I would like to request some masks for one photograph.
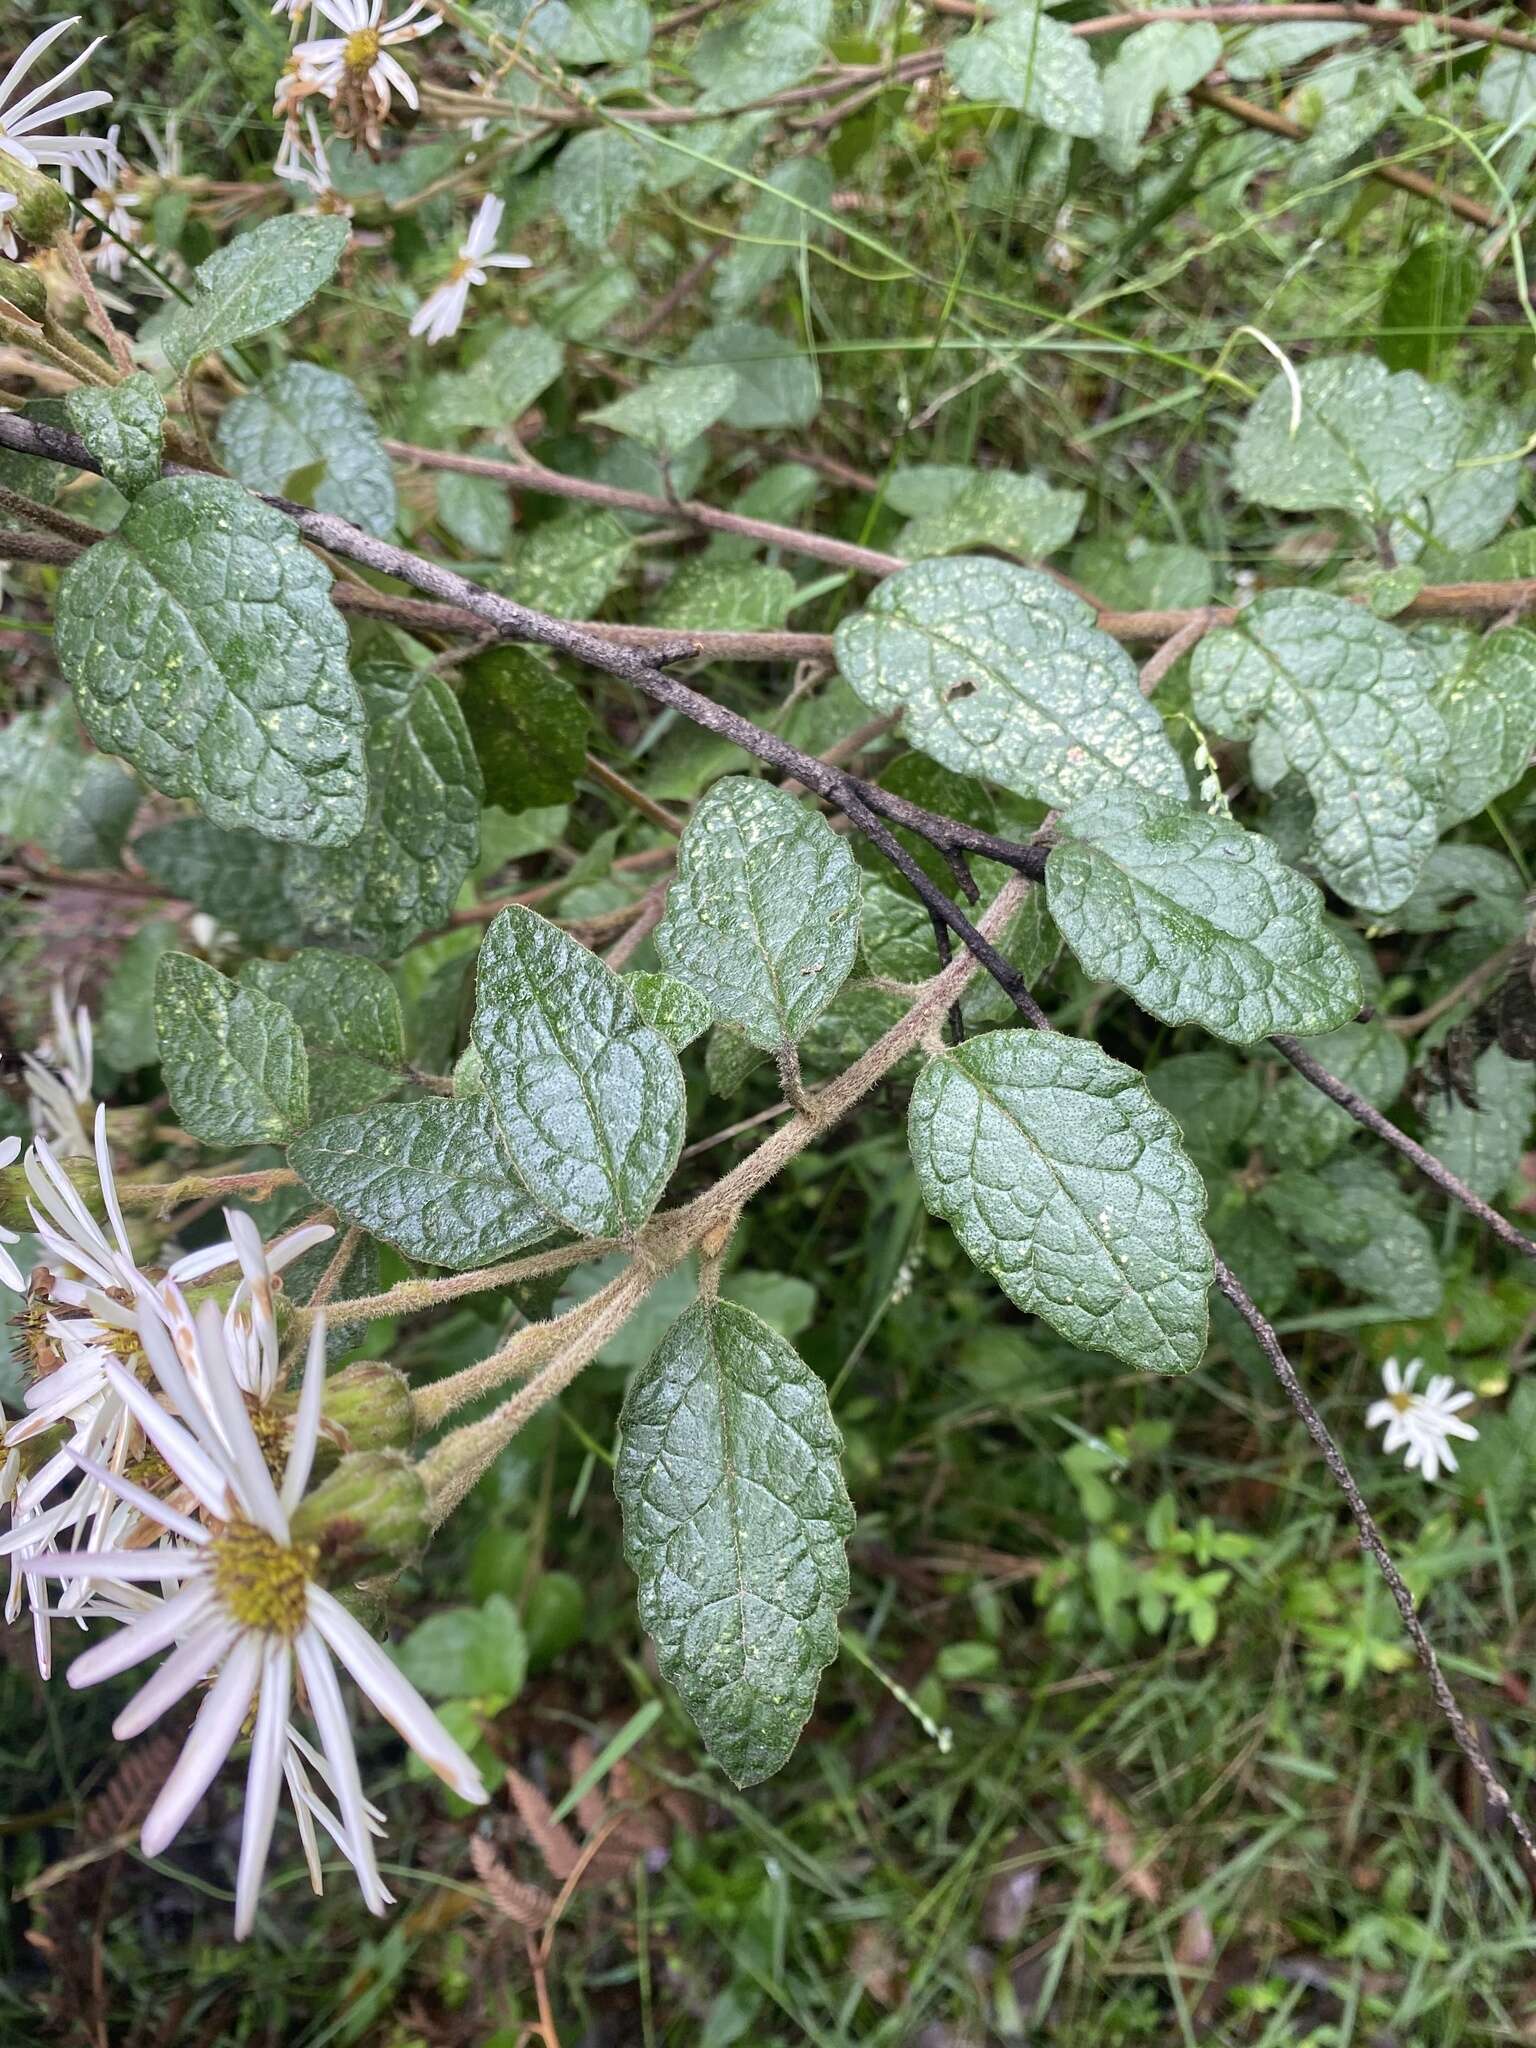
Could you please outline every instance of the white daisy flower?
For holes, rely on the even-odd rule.
[[[297,107],[286,115],[282,141],[273,165],[274,175],[279,179],[305,186],[318,197],[330,193],[333,188],[329,163],[312,106],[304,106],[302,125]]]
[[[315,1553],[292,1539],[290,1518],[305,1493],[315,1452],[325,1374],[323,1317],[313,1327],[289,1452],[279,1485],[267,1468],[226,1352],[218,1308],[205,1301],[195,1319],[200,1376],[209,1399],[206,1410],[186,1377],[169,1336],[153,1317],[142,1324],[146,1352],[174,1415],[115,1361],[107,1369],[113,1386],[205,1519],[197,1521],[124,1478],[87,1466],[92,1476],[165,1532],[167,1547],[57,1556],[23,1567],[66,1579],[79,1573],[135,1584],[176,1581],[178,1592],[75,1660],[68,1673],[71,1686],[94,1684],[169,1650],[166,1660],[117,1717],[113,1732],[125,1740],[140,1734],[196,1685],[213,1680],[184,1748],[143,1823],[141,1841],[146,1856],[160,1855],[175,1837],[232,1751],[255,1705],[236,1886],[235,1934],[241,1939],[252,1926],[289,1752],[290,1713],[297,1671],[319,1734],[319,1755],[339,1810],[337,1834],[370,1908],[380,1912],[388,1901],[375,1862],[372,1827],[333,1657],[422,1759],[463,1798],[478,1803],[488,1797],[479,1772],[412,1685],[334,1596],[314,1579]]]
[[[62,983],[56,982],[52,990],[52,1030],[37,1054],[23,1057],[33,1127],[60,1157],[89,1156],[92,1149],[88,1114],[93,1092],[93,1032],[88,1010],[82,1004],[71,1018]]]
[[[19,1234],[0,1226],[0,1282],[19,1294],[26,1292],[26,1281],[6,1247],[20,1241]],[[20,1137],[12,1136],[0,1141],[0,1170],[13,1164],[20,1150]]]
[[[416,86],[392,51],[429,33],[441,25],[439,17],[425,10],[425,0],[414,0],[391,22],[384,21],[386,0],[315,0],[316,11],[341,32],[338,36],[308,40],[295,46],[293,54],[299,80],[333,101],[338,132],[376,150],[382,121],[388,117],[395,92],[414,110],[419,104]]]
[[[7,191],[0,191],[0,256],[12,261],[20,260],[20,251],[12,225],[5,217],[14,211],[19,203],[17,195]]]
[[[530,258],[519,254],[492,254],[505,209],[502,200],[487,194],[482,200],[470,229],[446,278],[426,296],[411,320],[409,331],[413,336],[424,334],[429,344],[435,344],[456,332],[463,318],[470,289],[485,283],[491,268],[518,269],[529,267]]]
[[[110,93],[98,89],[68,94],[50,102],[49,98],[82,68],[105,38],[97,37],[52,80],[32,87],[16,99],[11,98],[39,57],[61,36],[79,23],[79,16],[64,19],[32,39],[0,81],[0,149],[30,169],[79,163],[85,151],[104,146],[91,138],[69,135],[59,125],[71,115],[85,112],[110,102]]]
[[[1476,1441],[1479,1432],[1461,1419],[1459,1412],[1475,1400],[1473,1392],[1458,1389],[1451,1375],[1437,1375],[1419,1392],[1414,1385],[1424,1365],[1421,1359],[1411,1360],[1403,1371],[1395,1357],[1387,1359],[1381,1368],[1385,1397],[1371,1405],[1366,1418],[1367,1428],[1385,1427],[1382,1449],[1389,1454],[1405,1449],[1405,1467],[1420,1470],[1426,1482],[1434,1482],[1442,1468],[1453,1473],[1459,1467],[1449,1444],[1452,1437]]]
[[[79,159],[79,169],[91,189],[90,206],[104,225],[105,229],[89,257],[92,267],[118,283],[128,261],[128,245],[137,242],[142,228],[133,211],[141,203],[139,194],[124,189],[122,180],[127,168],[118,145],[120,126],[115,124],[109,129],[105,145],[96,145]],[[74,171],[66,167],[61,180],[74,196]]]

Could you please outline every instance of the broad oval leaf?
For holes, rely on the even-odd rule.
[[[386,1067],[401,1067],[405,1059],[404,1023],[398,993],[383,969],[357,956],[306,948],[284,961],[251,959],[241,968],[240,981],[287,1008],[298,1021],[308,1049],[330,1055],[352,1054]]]
[[[1292,770],[1302,775],[1315,806],[1311,854],[1325,880],[1349,901],[1368,911],[1389,911],[1408,897],[1438,836],[1439,769],[1448,745],[1445,725],[1430,697],[1435,675],[1427,658],[1402,630],[1335,595],[1282,590],[1262,596],[1244,610],[1235,626],[1208,634],[1195,651],[1191,682],[1195,716],[1221,734],[1251,741],[1250,765],[1259,788],[1272,789]]]
[[[1097,68],[1084,42],[1071,34],[1067,26],[1028,4],[1015,4],[1004,14],[953,43],[947,51],[948,68],[958,91],[970,101],[1011,106],[1061,134],[1079,137],[1097,136],[1104,124],[1104,104]]]
[[[368,796],[363,753],[363,707],[347,665],[347,630],[329,598],[330,578],[289,521],[229,479],[174,477],[151,484],[135,499],[116,531],[76,559],[59,585],[56,649],[86,728],[100,747],[127,759],[167,795],[193,797],[216,826],[252,828],[269,838],[335,847],[357,837]]]
[[[309,1111],[307,1059],[298,1023],[287,1009],[251,988],[237,986],[207,964],[183,953],[166,953],[157,963],[155,983],[155,1031],[165,1081],[177,1121],[192,1135],[214,1146],[285,1142],[304,1128]]]
[[[697,808],[682,837],[665,919],[654,936],[663,966],[704,995],[716,1015],[739,1023],[752,1043],[765,1050],[800,1039],[833,998],[852,968],[858,949],[861,895],[859,870],[847,845],[820,816],[775,786],[745,777],[729,777],[715,784]]]
[[[1067,545],[1078,528],[1086,502],[1085,492],[1058,488],[1027,472],[923,463],[896,471],[886,498],[892,509],[913,515],[897,537],[896,552],[911,558],[942,555],[988,545],[1032,560],[1044,557]]]
[[[1157,713],[1141,694],[1134,665],[1119,645],[1096,628],[1092,609],[1045,574],[976,556],[920,562],[880,583],[861,613],[839,625],[835,638],[838,666],[859,697],[875,712],[903,712],[905,738],[944,765],[1052,804],[1071,806],[1100,789],[1128,784],[1182,800],[1188,796],[1187,778]]]
[[[223,464],[252,489],[288,496],[290,479],[299,471],[318,470],[318,478],[307,498],[318,510],[341,517],[371,533],[387,537],[394,529],[397,506],[393,472],[369,411],[354,383],[338,373],[306,362],[289,362],[264,380],[255,390],[233,400],[221,416],[216,445]]]
[[[1345,509],[1371,524],[1388,519],[1453,472],[1466,419],[1457,395],[1407,370],[1393,374],[1374,356],[1316,358],[1299,369],[1300,413],[1293,430],[1294,395],[1288,377],[1277,372],[1248,411],[1233,451],[1233,485],[1249,501],[1285,510]]]
[[[1536,635],[1521,627],[1507,627],[1480,638],[1457,634],[1456,654],[1432,692],[1432,698],[1450,737],[1439,809],[1442,830],[1478,815],[1492,799],[1513,786],[1526,772],[1536,746]]]
[[[1187,1371],[1198,1363],[1206,1343],[1213,1256],[1202,1226],[1207,1201],[1203,1180],[1183,1149],[1176,1121],[1151,1097],[1141,1076],[1091,1043],[1019,1028],[993,1032],[935,1056],[918,1079],[909,1111],[909,1140],[923,1198],[930,1211],[950,1223],[968,1254],[1024,1311],[1040,1315],[1073,1342],[1157,1371]]]
[[[734,1303],[700,1300],[676,1321],[630,1384],[622,1410],[614,1489],[623,1511],[626,1559],[637,1576],[639,1617],[656,1646],[661,1673],[675,1688],[712,1754],[739,1787],[761,1782],[784,1765],[814,1704],[820,1672],[838,1652],[837,1616],[850,1591],[844,1544],[855,1520],[840,1468],[842,1445],[822,1381],[760,1317]]]
[[[705,27],[689,57],[689,68],[704,89],[695,105],[701,110],[719,110],[759,99],[803,79],[822,59],[831,21],[830,0],[754,0],[753,6],[720,23]]]
[[[365,711],[369,798],[363,826],[344,847],[294,850],[284,879],[287,893],[312,937],[350,942],[374,953],[397,955],[423,930],[443,922],[479,853],[482,776],[458,702],[441,678],[398,664],[375,662],[359,666],[357,681]]]
[[[569,801],[584,767],[591,720],[577,690],[525,647],[500,647],[477,657],[464,667],[460,707],[483,774],[486,801],[514,814],[530,808]]]
[[[521,906],[510,906],[492,921],[480,954],[472,1035],[482,1061],[484,1087],[515,1169],[534,1197],[571,1229],[585,1235],[630,1237],[648,1217],[676,1164],[685,1120],[683,1080],[676,1055],[662,1034],[644,1021],[631,991],[619,976],[559,928]]]
[[[713,1009],[698,991],[667,973],[640,969],[630,972],[626,978],[643,1016],[680,1052],[702,1035],[716,1021]]]
[[[129,499],[161,476],[162,436],[165,408],[160,392],[148,374],[140,370],[108,390],[82,385],[67,395],[64,406],[71,424],[101,465],[104,476]]]
[[[1275,1032],[1321,1032],[1348,1022],[1362,1002],[1360,978],[1349,953],[1324,924],[1322,893],[1281,861],[1271,842],[1228,821],[1125,792],[1080,805],[1065,821],[1070,837],[1053,849],[1046,870],[1047,896],[1057,926],[1089,976],[1124,987],[1142,1007],[1170,1024],[1196,1023],[1233,1043],[1246,1044]]]
[[[376,1106],[313,1127],[289,1148],[290,1163],[316,1198],[335,1207],[345,1218],[414,1258],[458,1270],[488,1264],[552,1232],[555,1224],[515,1176],[485,1096],[466,1099],[428,1099]]]
[[[1536,1072],[1528,1062],[1513,1060],[1496,1044],[1483,1053],[1471,1070],[1464,1095],[1453,1083],[1431,1101],[1426,1116],[1426,1142],[1430,1151],[1477,1194],[1488,1200],[1497,1200],[1510,1185],[1520,1165],[1536,1111]]]
[[[350,235],[350,219],[344,215],[287,215],[262,223],[215,252],[194,271],[192,300],[174,308],[157,339],[177,376],[183,376],[201,354],[226,347],[286,321],[296,314],[332,276]]]

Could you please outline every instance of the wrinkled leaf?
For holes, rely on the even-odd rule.
[[[71,424],[100,463],[104,475],[128,499],[160,477],[165,404],[152,379],[141,370],[108,390],[83,385],[68,393],[64,403]]]
[[[688,67],[704,89],[695,104],[702,110],[728,109],[775,93],[803,79],[822,59],[831,17],[830,0],[754,0],[754,4],[724,21],[706,27],[693,48]]]
[[[159,333],[159,344],[176,375],[183,377],[197,358],[210,351],[223,349],[292,318],[330,280],[350,236],[350,219],[338,214],[287,214],[253,227],[208,257],[194,272],[191,302],[178,304]]]
[[[155,1028],[160,1059],[175,1118],[192,1135],[216,1146],[283,1142],[303,1129],[308,1116],[307,1061],[299,1026],[289,1011],[251,988],[240,987],[189,954],[171,952],[158,960],[155,988]]]
[[[396,491],[391,467],[367,407],[353,382],[336,372],[303,362],[288,362],[254,389],[231,402],[221,417],[216,444],[221,459],[236,477],[255,490],[288,496],[295,472],[317,470],[317,478],[305,501],[379,536],[391,534],[396,520]]]
[[[698,991],[667,973],[643,970],[631,973],[627,979],[642,1016],[662,1034],[676,1051],[680,1052],[702,1035],[716,1020],[711,1006]]]
[[[943,465],[923,465],[896,471],[886,497],[893,510],[915,514],[898,536],[894,551],[909,558],[949,554],[985,545],[1029,559],[1040,559],[1065,546],[1078,527],[1086,501],[1085,492],[1057,488],[1026,472],[968,469]]]
[[[384,1066],[399,1068],[405,1060],[404,1022],[396,987],[379,967],[355,956],[308,948],[283,961],[250,960],[241,968],[240,981],[288,1009],[297,1020],[310,1051],[331,1054],[351,1053]]]
[[[726,414],[735,398],[737,387],[734,372],[722,366],[700,366],[656,372],[645,384],[585,416],[590,423],[605,425],[642,443],[664,456],[683,448]]]
[[[1536,1068],[1508,1057],[1498,1046],[1491,1047],[1476,1061],[1469,1080],[1475,1107],[1453,1088],[1435,1094],[1425,1115],[1427,1148],[1478,1195],[1490,1201],[1504,1194],[1518,1170],[1536,1114]]]
[[[1069,136],[1092,137],[1100,133],[1105,117],[1098,70],[1083,39],[1072,36],[1065,24],[1017,0],[1008,11],[950,45],[945,58],[956,87],[964,98],[986,104],[1001,104],[1020,110],[1053,131]]]
[[[1536,749],[1536,634],[1517,626],[1497,630],[1478,640],[1467,636],[1462,657],[1436,684],[1431,697],[1445,724],[1449,740],[1440,805],[1442,829],[1479,815],[1489,802],[1522,778]]]

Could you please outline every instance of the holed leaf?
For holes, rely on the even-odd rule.
[[[1218,1036],[1243,1045],[1274,1032],[1321,1032],[1348,1022],[1362,1002],[1359,975],[1348,952],[1323,923],[1323,899],[1315,886],[1284,865],[1270,842],[1228,821],[1124,791],[1089,801],[1067,817],[1068,839],[1053,850],[1046,871],[1048,903],[1060,931],[1089,975],[1122,986],[1147,1010],[1171,1024],[1199,1023]]]
[[[551,1233],[555,1225],[516,1177],[498,1133],[492,1107],[483,1095],[464,1100],[430,1099],[379,1105],[315,1126],[290,1147],[290,1162],[316,1198],[335,1207],[346,1219],[416,1259],[460,1270],[489,1263]]]
[[[814,812],[774,786],[745,777],[729,777],[715,784],[697,808],[682,837],[665,919],[655,934],[656,949],[666,968],[704,995],[717,1015],[739,1023],[752,1043],[765,1050],[799,1039],[832,1000],[853,966],[858,946],[861,891],[858,868],[846,843]]]
[[[1074,1342],[1158,1371],[1187,1371],[1198,1363],[1206,1342],[1213,1257],[1202,1227],[1207,1195],[1200,1175],[1183,1150],[1176,1122],[1150,1095],[1141,1076],[1087,1042],[1019,1028],[989,1033],[933,1057],[919,1079],[910,1104],[909,1137],[921,1191],[929,1210],[949,1222],[970,1257],[1026,1312],[1039,1314]]]
[[[837,1616],[850,1591],[844,1545],[855,1520],[840,1468],[841,1441],[822,1382],[760,1317],[732,1302],[699,1301],[678,1319],[631,1382],[624,1402],[614,1487],[624,1515],[625,1557],[637,1575],[640,1618],[655,1642],[661,1673],[675,1688],[714,1757],[740,1787],[762,1781],[785,1763],[814,1704],[820,1671],[838,1652]]]
[[[1439,768],[1447,749],[1446,728],[1429,695],[1435,678],[1428,660],[1402,630],[1331,594],[1282,590],[1262,596],[1244,610],[1235,626],[1208,634],[1194,653],[1191,696],[1197,718],[1221,734],[1251,740],[1251,770],[1260,789],[1273,789],[1293,769],[1304,778],[1315,806],[1311,853],[1326,882],[1367,911],[1389,911],[1408,897],[1438,835]]]
[[[835,638],[838,666],[859,697],[875,712],[903,712],[906,739],[950,768],[987,779],[1022,795],[1069,807],[1101,788],[1128,784],[1180,800],[1188,796],[1186,777],[1157,713],[1141,694],[1130,657],[1095,626],[1093,610],[1045,574],[976,556],[920,562],[880,583],[862,612],[839,625]]]
[[[338,847],[357,837],[368,796],[362,744],[363,709],[347,665],[347,628],[329,598],[329,576],[287,520],[228,479],[174,477],[152,483],[135,499],[115,533],[90,548],[67,570],[59,589],[55,640],[61,667],[74,687],[81,718],[98,746],[128,758],[160,791],[195,798],[215,826],[252,828],[269,838]]]
[[[472,1037],[482,1059],[485,1091],[515,1169],[534,1197],[571,1229],[590,1236],[631,1236],[648,1217],[677,1162],[684,1122],[684,1089],[677,1057],[665,1038],[644,1020],[628,986],[596,956],[549,922],[521,906],[510,906],[491,923],[480,956]]]
[[[304,1128],[309,1111],[307,1059],[298,1023],[287,1009],[253,989],[236,985],[204,962],[184,953],[163,954],[156,967],[155,1026],[160,1058],[175,1117],[191,1135],[217,1146],[285,1142]]]

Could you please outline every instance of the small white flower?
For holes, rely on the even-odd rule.
[[[1450,1375],[1437,1375],[1419,1392],[1414,1385],[1424,1365],[1421,1359],[1410,1360],[1405,1372],[1393,1357],[1383,1363],[1382,1374],[1385,1397],[1371,1405],[1366,1418],[1367,1428],[1385,1427],[1382,1449],[1389,1454],[1404,1449],[1406,1468],[1420,1470],[1426,1482],[1434,1482],[1442,1468],[1453,1473],[1458,1467],[1449,1439],[1477,1440],[1478,1431],[1460,1418],[1459,1412],[1476,1398],[1469,1390],[1458,1390]]]
[[[194,1319],[204,1404],[187,1377],[169,1336],[153,1315],[141,1324],[146,1353],[174,1414],[116,1362],[107,1367],[113,1387],[206,1519],[196,1520],[118,1475],[80,1460],[91,1477],[166,1533],[163,1547],[52,1556],[23,1567],[67,1579],[79,1573],[135,1585],[176,1582],[180,1590],[77,1658],[67,1675],[79,1687],[126,1671],[167,1650],[171,1654],[116,1718],[113,1733],[131,1740],[205,1679],[212,1680],[184,1748],[144,1821],[141,1837],[145,1855],[158,1856],[175,1838],[237,1742],[255,1705],[236,1886],[236,1938],[251,1931],[283,1778],[293,1785],[290,1713],[298,1673],[319,1735],[317,1761],[340,1810],[332,1831],[356,1873],[366,1902],[377,1913],[388,1901],[374,1858],[373,1830],[333,1656],[416,1753],[463,1798],[479,1803],[488,1797],[479,1772],[412,1685],[346,1609],[312,1577],[313,1553],[294,1542],[289,1521],[307,1486],[316,1447],[325,1374],[323,1318],[314,1323],[287,1461],[279,1484],[268,1470],[228,1358],[217,1305],[205,1301]],[[321,1812],[312,1791],[299,1807]]]
[[[123,178],[127,168],[118,145],[120,126],[115,124],[109,129],[105,144],[94,144],[78,158],[78,169],[90,186],[90,205],[105,229],[90,256],[91,266],[115,282],[119,281],[128,261],[128,245],[138,241],[142,228],[133,211],[140,203],[139,194],[124,189]],[[67,190],[74,194],[74,168],[66,168],[61,175]]]
[[[47,165],[62,166],[80,162],[85,151],[104,147],[99,141],[66,133],[60,126],[47,126],[110,102],[110,93],[98,89],[68,94],[50,103],[48,98],[80,70],[105,38],[97,37],[52,80],[32,87],[13,102],[12,97],[38,58],[61,36],[78,24],[79,16],[64,19],[32,39],[0,81],[0,149],[33,170]]]
[[[485,283],[490,268],[519,269],[528,267],[531,259],[519,254],[492,254],[505,209],[502,200],[488,194],[481,202],[469,231],[446,278],[426,296],[412,318],[409,330],[413,336],[424,334],[429,344],[435,344],[456,332],[463,318],[470,289]]]
[[[71,1016],[62,983],[55,982],[52,992],[52,1030],[36,1054],[25,1055],[24,1063],[32,1125],[59,1157],[89,1156],[92,1146],[88,1128],[93,1088],[93,1032],[88,1010],[82,1004]]]
[[[333,188],[328,158],[319,131],[313,107],[305,105],[303,109],[303,123],[297,108],[287,114],[282,141],[273,165],[274,175],[279,179],[305,186],[318,197],[330,193]]]
[[[426,0],[414,0],[391,22],[384,21],[386,0],[314,0],[316,11],[342,32],[338,36],[313,39],[294,46],[293,58],[299,83],[324,94],[335,105],[338,132],[377,149],[381,122],[388,117],[395,92],[414,110],[419,104],[416,86],[392,51],[431,32],[442,24],[434,13],[421,20]]]

